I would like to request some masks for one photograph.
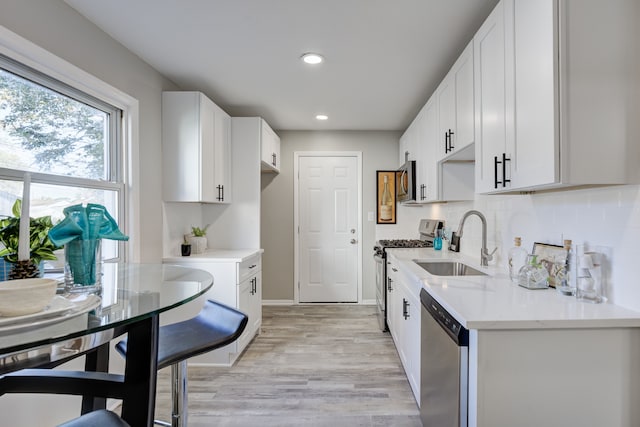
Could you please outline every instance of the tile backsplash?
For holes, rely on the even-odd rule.
[[[507,195],[477,196],[474,201],[436,204],[419,207],[398,206],[398,224],[392,228],[376,227],[377,238],[416,237],[418,220],[422,218],[437,218],[446,220],[446,225],[454,230],[458,228],[460,219],[467,210],[477,209],[486,216],[488,228],[488,246],[490,251],[498,247],[493,262],[507,270],[506,254],[513,245],[513,237],[522,236],[522,246],[531,253],[534,242],[562,245],[563,239],[571,239],[574,245],[585,244],[592,246],[602,246],[610,249],[610,278],[606,292],[609,301],[621,306],[640,311],[640,227],[640,185],[627,185],[580,189],[525,195]],[[472,216],[466,221],[462,243],[462,252],[470,256],[479,258],[481,243],[481,223],[477,217]]]

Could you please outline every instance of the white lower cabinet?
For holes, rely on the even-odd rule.
[[[420,301],[417,294],[412,291],[408,286],[405,286],[405,292],[402,301],[403,314],[402,319],[404,358],[403,363],[407,377],[416,400],[420,406],[420,342],[421,312]]]
[[[220,259],[212,259],[189,257],[190,259],[184,261],[178,260],[165,260],[165,262],[208,271],[214,278],[214,283],[211,289],[205,295],[205,299],[211,299],[234,308],[248,315],[248,323],[242,335],[234,342],[226,346],[208,353],[190,359],[190,363],[222,365],[231,366],[255,336],[259,334],[262,320],[262,293],[261,254],[257,253],[241,261]],[[193,317],[201,307],[192,306],[188,307],[184,306],[171,311],[180,312],[182,318]]]
[[[260,259],[253,258],[241,264],[240,269],[247,269],[245,277],[238,286],[237,293],[238,309],[249,316],[249,321],[245,330],[237,342],[238,354],[242,352],[255,335],[259,334],[262,318],[262,281],[260,263]]]
[[[414,288],[419,288],[418,284],[405,278],[391,260],[388,265],[387,306],[388,325],[408,380],[417,403],[420,404],[420,340],[421,312],[419,294]]]

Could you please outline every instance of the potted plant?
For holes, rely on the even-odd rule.
[[[186,234],[183,238],[183,242],[181,245],[181,255],[184,256],[190,256],[191,254],[191,245],[188,241],[187,236]]]
[[[207,247],[207,241],[206,232],[209,226],[209,224],[202,228],[194,226],[191,227],[191,235],[188,236],[188,241],[192,247],[192,253],[197,254],[203,253]]]
[[[5,281],[8,277],[2,277],[2,273],[8,274],[11,269],[18,260],[19,230],[20,218],[22,203],[20,199],[17,199],[12,208],[13,216],[0,219],[0,244],[4,246],[0,251],[0,256],[6,264],[4,268],[0,268],[0,279]],[[30,218],[30,259],[35,266],[39,267],[41,262],[45,260],[57,260],[54,251],[60,248],[53,244],[48,237],[48,232],[54,226],[50,216]]]

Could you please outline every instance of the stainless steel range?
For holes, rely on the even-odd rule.
[[[376,297],[379,325],[383,332],[388,330],[386,314],[387,310],[386,285],[387,281],[387,257],[386,250],[392,248],[419,248],[432,247],[434,238],[437,230],[444,227],[444,221],[440,220],[426,219],[421,219],[418,232],[419,230],[420,239],[405,239],[379,240],[374,247],[374,259],[376,263]]]

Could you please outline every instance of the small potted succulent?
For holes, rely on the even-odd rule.
[[[19,229],[20,225],[20,217],[22,204],[20,199],[17,199],[12,208],[13,216],[0,219],[0,257],[6,264],[0,270],[0,276],[4,273],[8,275],[10,271],[14,268],[18,260]],[[48,236],[48,232],[54,226],[50,216],[30,218],[30,257],[34,269],[39,268],[42,261],[49,260],[56,260],[57,258],[53,252],[60,248],[52,243]],[[8,278],[0,277],[3,281]],[[44,273],[40,270],[40,274]]]
[[[188,240],[187,237],[187,235],[185,235],[183,239],[183,241],[181,245],[181,255],[184,256],[190,256],[191,254],[191,245]]]
[[[206,233],[209,225],[202,228],[194,226],[191,227],[191,234],[187,236],[187,240],[191,246],[191,250],[193,254],[201,254],[206,250],[207,246],[207,240]]]

